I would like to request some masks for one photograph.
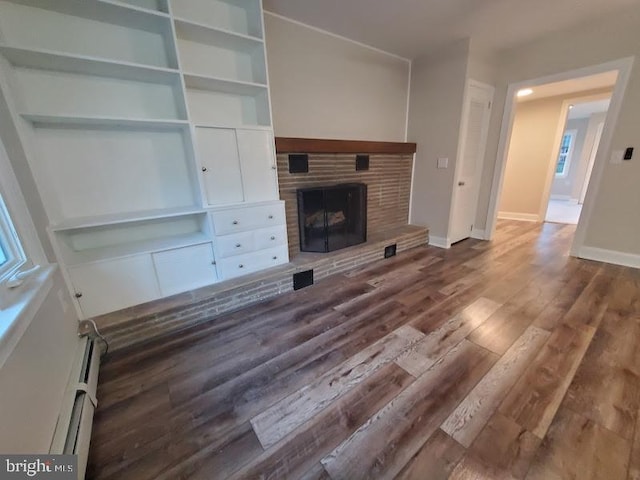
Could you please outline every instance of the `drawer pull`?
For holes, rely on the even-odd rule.
[[[240,264],[238,268],[244,268],[244,265],[242,264]]]
[[[216,261],[215,260],[211,262],[212,265],[216,265]]]
[[[238,242],[235,246],[236,248],[240,248],[242,245],[239,243]]]
[[[275,236],[271,236],[270,238],[271,240],[275,240],[277,238]]]
[[[278,257],[277,256],[273,256],[272,258],[273,260],[277,260]]]
[[[74,296],[79,299],[80,298],[83,296],[82,292],[76,292]]]
[[[231,223],[234,225],[238,225],[239,222],[236,220],[235,220]]]
[[[275,217],[273,215],[269,215],[268,217],[269,219],[273,219]]]
[[[202,172],[207,172],[207,168],[206,167],[202,167]]]

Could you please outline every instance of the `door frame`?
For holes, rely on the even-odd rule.
[[[606,115],[605,120],[597,124],[593,142],[589,156],[589,161],[584,181],[580,192],[580,196],[577,203],[583,204],[585,199],[595,160],[595,158],[601,142],[602,136],[606,122]]]
[[[576,229],[570,254],[577,257],[584,244],[586,234],[596,202],[601,181],[607,161],[607,157],[611,147],[616,125],[621,111],[634,60],[634,56],[620,59],[605,63],[522,81],[515,82],[508,85],[506,98],[502,121],[489,205],[486,222],[485,239],[490,241],[495,233],[500,198],[503,185],[508,153],[508,148],[512,132],[515,117],[516,95],[517,91],[526,87],[531,87],[617,70],[618,76],[611,99],[599,148],[595,158],[593,171],[589,183],[579,222]]]
[[[555,172],[559,156],[562,141],[564,134],[567,130],[567,125],[569,120],[570,106],[573,104],[577,104],[609,98],[613,94],[601,94],[588,95],[572,97],[563,101],[561,107],[560,120],[557,128],[552,155],[550,159],[540,204],[537,222],[545,222],[552,188],[555,177]],[[572,153],[573,153],[575,145],[572,145]]]
[[[489,84],[485,83],[469,78],[465,83],[463,98],[463,109],[461,115],[461,120],[458,138],[457,155],[454,168],[453,183],[448,221],[447,234],[445,248],[451,248],[451,234],[454,214],[457,202],[457,184],[461,175],[460,160],[465,148],[465,135],[468,122],[469,108],[470,110],[469,93],[470,87],[478,88],[485,91],[488,95],[492,110],[495,93],[495,87]],[[484,151],[480,157],[477,170],[478,182],[474,187],[477,191],[477,196],[479,195],[482,179],[482,175],[488,140],[488,134],[491,124],[491,111],[482,147]],[[472,230],[471,237],[474,237],[474,230]],[[477,211],[477,198],[476,199],[476,213]],[[474,215],[474,224],[475,222],[475,213]]]

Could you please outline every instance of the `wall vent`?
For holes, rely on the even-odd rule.
[[[308,162],[308,154],[291,154],[288,156],[289,164],[289,173],[308,173],[309,169]]]
[[[356,171],[364,171],[369,170],[369,155],[356,155]]]
[[[384,254],[384,258],[389,258],[396,255],[397,248],[397,244],[395,244],[385,247]]]
[[[297,290],[313,285],[314,281],[313,274],[313,269],[293,274],[293,286],[294,290]]]

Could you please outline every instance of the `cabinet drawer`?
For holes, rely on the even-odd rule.
[[[257,206],[235,208],[226,210],[215,211],[211,213],[213,223],[216,235],[223,235],[250,230],[285,224],[285,219],[284,206],[282,202]]]
[[[257,251],[252,253],[219,260],[218,265],[220,273],[224,279],[230,279],[278,265],[288,262],[288,253],[286,245],[278,247]]]
[[[280,225],[278,226],[254,231],[253,236],[254,246],[255,250],[259,250],[276,247],[277,246],[286,245],[287,239],[287,231],[285,225]]]
[[[174,249],[151,254],[157,275],[162,296],[167,296],[197,288],[214,283],[217,279],[216,268],[214,262],[212,243],[203,244]]]
[[[242,232],[240,233],[222,236],[216,238],[216,249],[218,258],[224,258],[237,255],[245,254],[251,252],[255,249],[254,237],[252,232]]]

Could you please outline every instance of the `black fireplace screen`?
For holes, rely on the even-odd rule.
[[[298,189],[297,192],[300,244],[301,251],[310,252],[328,252],[365,242],[366,238],[367,185],[359,183],[354,184],[344,184],[326,187]]]

